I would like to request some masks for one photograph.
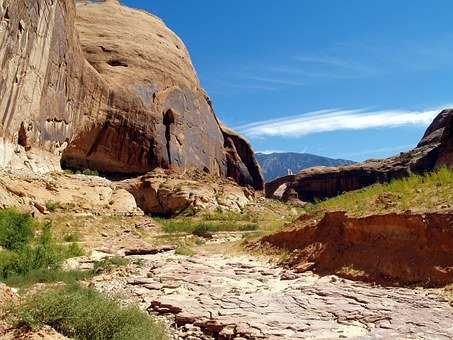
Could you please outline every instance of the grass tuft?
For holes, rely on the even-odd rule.
[[[46,204],[46,209],[50,212],[54,212],[60,208],[60,203],[53,201],[46,201],[45,206]]]
[[[71,232],[73,233],[67,233],[63,235],[63,241],[66,242],[79,242],[81,241],[81,237],[80,233],[76,232]]]

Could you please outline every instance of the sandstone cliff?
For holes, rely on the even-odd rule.
[[[0,0],[0,111],[2,115],[1,150],[1,166],[9,164],[20,146],[26,150],[38,148],[62,154],[61,162],[64,167],[75,169],[92,168],[106,173],[123,174],[143,174],[157,167],[170,168],[196,168],[223,177],[232,176],[238,183],[262,190],[263,180],[252,150],[240,136],[232,134],[221,126],[212,108],[210,100],[201,87],[184,44],[160,19],[145,12],[121,6],[118,1],[78,2],[77,7],[73,0]]]
[[[338,167],[323,167],[307,169],[298,174],[280,178],[266,184],[266,195],[271,198],[279,187],[285,186],[282,197],[288,197],[287,193],[295,191],[302,201],[311,201],[317,198],[322,199],[332,197],[348,191],[356,190],[380,182],[385,182],[410,175],[412,173],[422,173],[443,166],[453,167],[453,110],[445,110],[438,115],[427,130],[422,140],[415,149],[397,156],[382,160],[372,160],[348,166]]]

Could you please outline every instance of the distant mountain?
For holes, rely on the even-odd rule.
[[[262,168],[264,177],[267,182],[279,177],[288,175],[288,170],[291,170],[295,174],[304,169],[317,166],[337,166],[354,164],[355,162],[349,160],[335,159],[304,153],[277,153],[267,154],[257,153],[256,157]]]

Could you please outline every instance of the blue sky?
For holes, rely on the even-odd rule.
[[[287,0],[279,1],[245,0],[216,1],[124,0],[126,5],[145,9],[159,16],[183,39],[189,50],[203,86],[212,98],[218,115],[227,125],[240,131],[251,141],[256,151],[288,151],[313,153],[331,157],[358,160],[387,157],[415,146],[433,117],[440,109],[453,104],[453,25],[451,21],[453,0],[428,1],[424,0],[399,1],[391,0],[370,1],[356,0]]]

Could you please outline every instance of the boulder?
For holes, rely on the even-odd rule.
[[[126,175],[143,174],[157,167],[178,169],[195,168],[223,177],[229,176],[242,185],[249,185],[260,191],[263,187],[263,180],[250,146],[242,137],[227,130],[218,121],[209,98],[201,87],[187,50],[182,41],[158,18],[143,11],[121,6],[118,1],[77,1],[77,6],[73,0],[13,0],[8,2],[0,1],[0,113],[3,117],[0,144],[0,165],[4,167],[12,163],[18,146],[28,152],[34,149],[46,150],[60,155],[62,167],[79,170],[90,169],[105,173]]]
[[[212,211],[219,209],[239,212],[247,205],[253,201],[254,196],[252,191],[243,187],[239,187],[236,183],[218,178],[196,170],[179,173],[161,169],[157,169],[141,177],[122,181],[117,186],[126,190],[134,196],[138,207],[146,213],[167,216],[175,215],[183,212],[194,213],[201,211],[205,212]]]
[[[443,166],[453,167],[453,110],[444,110],[436,117],[415,149],[397,156],[381,160],[369,160],[362,163],[339,167],[317,167],[304,170],[298,174],[279,178],[266,184],[266,197],[274,197],[275,192],[284,185],[286,185],[285,192],[281,197],[285,198],[292,197],[289,193],[295,191],[300,199],[304,201],[312,201],[316,199],[323,199],[336,196],[344,192],[356,190],[380,182],[387,182],[391,180],[408,176],[413,173],[421,173],[431,171]]]

